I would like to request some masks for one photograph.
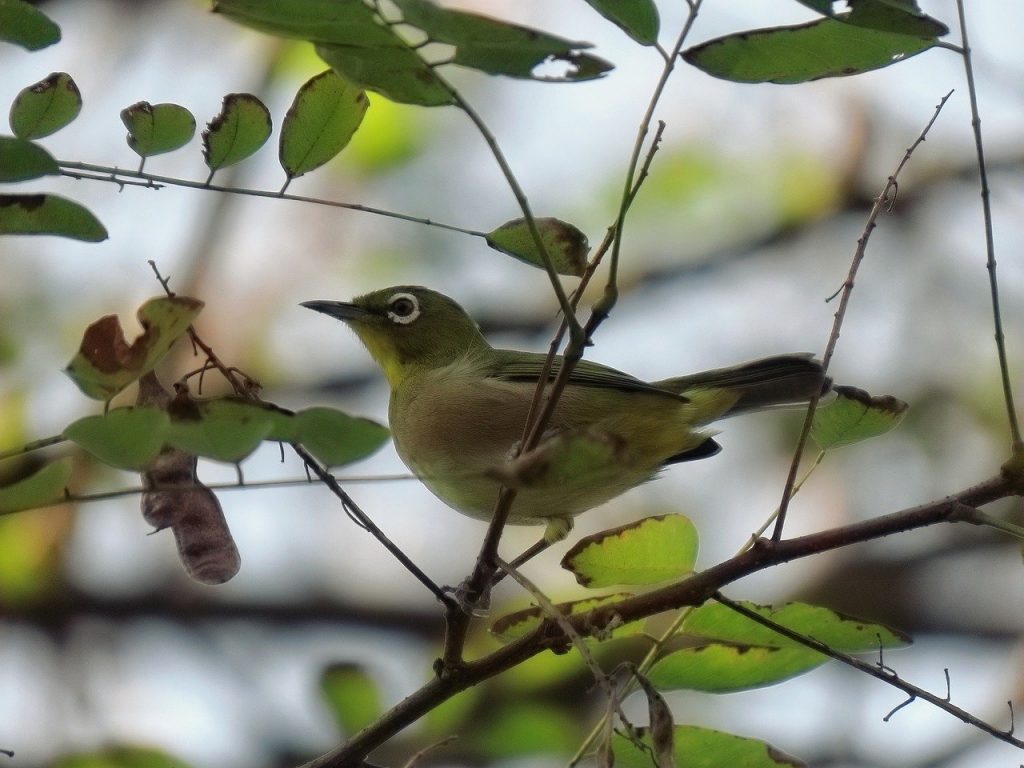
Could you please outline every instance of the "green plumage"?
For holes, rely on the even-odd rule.
[[[546,355],[492,348],[469,317],[452,299],[420,286],[397,286],[368,294],[349,303],[316,301],[303,305],[342,320],[353,328],[387,376],[391,389],[389,417],[396,448],[401,458],[435,495],[460,512],[486,521],[492,514],[499,487],[493,473],[515,454]],[[712,455],[719,449],[703,426],[723,417],[747,410],[806,401],[829,386],[819,363],[806,354],[781,355],[736,366],[648,383],[614,369],[585,360],[576,365],[548,426],[548,434],[583,433],[599,436],[615,446],[614,458],[598,478],[533,484],[519,490],[509,519],[515,523],[546,523],[560,530],[569,530],[572,517],[653,478],[664,465]]]

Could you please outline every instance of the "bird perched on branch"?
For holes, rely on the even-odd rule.
[[[477,519],[490,520],[501,484],[517,486],[508,522],[520,524],[546,524],[545,542],[562,539],[571,530],[573,517],[653,478],[666,465],[713,456],[721,448],[702,427],[723,417],[772,406],[805,402],[831,387],[820,364],[808,354],[779,355],[725,368],[649,382],[586,359],[576,363],[536,450],[516,458],[538,382],[544,372],[546,354],[492,348],[468,314],[453,299],[421,286],[394,286],[359,297],[350,302],[310,301],[302,305],[342,321],[353,329],[385,374],[391,389],[389,419],[397,452],[405,463],[437,497],[458,511]],[[563,361],[556,357],[548,379],[553,379]]]

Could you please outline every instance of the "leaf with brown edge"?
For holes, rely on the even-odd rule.
[[[127,341],[117,315],[106,315],[93,323],[85,330],[79,351],[64,370],[86,396],[101,400],[108,400],[154,367],[169,351],[175,340],[185,333],[204,305],[201,301],[188,297],[156,297],[142,305],[136,314],[143,331],[130,345]]]
[[[544,217],[535,219],[537,229],[554,268],[559,274],[580,277],[586,268],[589,245],[586,235],[573,225],[556,218]],[[526,219],[518,218],[507,222],[487,234],[486,241],[489,246],[535,267],[545,268],[544,259],[536,244]]]
[[[676,764],[688,768],[718,768],[723,765],[732,768],[806,768],[806,763],[763,741],[692,725],[680,725],[673,729],[673,755]],[[652,736],[649,728],[633,728],[633,738],[621,733],[613,733],[612,745],[615,768],[652,768]]]
[[[718,602],[708,602],[692,611],[683,622],[681,632],[686,636],[708,641],[666,654],[657,660],[647,674],[651,682],[663,690],[683,689],[719,693],[753,689],[777,683],[808,671],[827,662],[829,657],[757,622]],[[844,615],[827,608],[801,603],[788,603],[778,608],[745,602],[739,603],[746,608],[792,631],[814,639],[844,653],[877,652],[878,648],[898,648],[911,642],[907,636],[883,625]]]
[[[536,629],[547,616],[539,606],[533,606],[528,608],[509,613],[495,620],[489,628],[489,632],[503,642],[508,643],[519,639]],[[554,606],[564,615],[569,616],[585,613],[595,608],[615,603],[633,597],[632,593],[617,593],[597,597],[559,603]],[[642,621],[637,621],[606,628],[602,628],[602,632],[611,632],[617,637],[642,632]]]
[[[279,162],[290,180],[303,175],[327,163],[345,148],[360,125],[370,104],[364,90],[333,70],[327,70],[310,79],[301,86],[283,120],[279,144]]]
[[[246,93],[231,93],[224,97],[221,112],[211,120],[202,134],[204,160],[211,172],[240,162],[255,153],[268,139],[272,130],[272,120],[268,109],[256,96]]]
[[[652,684],[642,674],[636,674],[636,680],[643,690],[648,701],[649,723],[649,732],[655,768],[674,768],[675,763],[674,756],[674,721],[672,713],[664,698]]]
[[[3,193],[0,197],[0,235],[56,235],[87,242],[100,242],[108,237],[107,231],[91,212],[79,204],[57,195],[40,194],[7,195]]]
[[[649,517],[642,520],[585,537],[575,544],[562,559],[561,566],[572,572],[583,587],[596,588],[617,584],[648,585],[683,576],[693,570],[698,548],[698,535],[691,521],[683,515],[668,514]]]
[[[179,105],[171,103],[152,104],[144,100],[123,109],[120,115],[123,123],[129,132],[126,139],[130,147],[143,158],[173,151],[187,144],[193,137],[196,126],[195,118],[187,109]]]
[[[69,124],[78,116],[82,106],[82,97],[77,85],[69,74],[62,72],[54,72],[42,80],[23,89],[14,100],[10,109],[9,120],[12,130],[17,137],[24,139],[38,139],[52,134]]]
[[[910,407],[907,403],[890,395],[874,397],[863,390],[848,386],[838,386],[834,388],[837,397],[832,402],[816,411],[810,435],[823,450],[840,447],[878,436],[897,427]]]

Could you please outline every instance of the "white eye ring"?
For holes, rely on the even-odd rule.
[[[415,296],[409,293],[397,293],[389,298],[388,305],[391,309],[387,312],[387,316],[392,322],[403,325],[412,323],[419,317],[421,312],[418,300]],[[409,310],[404,312],[395,311],[396,305],[400,305],[404,311],[406,301],[411,307]]]

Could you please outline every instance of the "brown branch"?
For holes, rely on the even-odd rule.
[[[839,339],[857,273],[865,255],[868,241],[877,224],[877,220],[884,210],[890,210],[898,188],[897,178],[917,147],[926,140],[927,135],[953,91],[949,91],[937,104],[930,119],[915,141],[906,149],[904,155],[879,194],[875,199],[862,234],[858,240],[846,279],[841,287],[841,299],[834,316],[834,321],[822,360],[823,370],[827,370]],[[819,399],[817,395],[810,400],[784,487],[771,539],[776,542],[781,540],[789,504],[793,496],[796,480],[804,449],[809,438]]]
[[[969,509],[1024,492],[1024,487],[1018,479],[999,475],[945,498],[869,520],[777,542],[761,538],[756,546],[685,580],[565,619],[581,635],[592,635],[609,627],[687,606],[697,606],[711,598],[724,586],[751,574],[794,560],[884,537],[937,524],[970,521]],[[440,674],[346,743],[307,764],[303,768],[348,768],[361,765],[369,753],[453,695],[510,669],[545,650],[568,648],[571,642],[556,621],[544,620],[533,632],[481,659],[439,669]]]
[[[907,699],[892,709],[882,720],[887,721],[899,710],[919,699],[923,700],[997,739],[1024,750],[1024,741],[1012,736],[1012,730],[1000,730],[950,702],[948,669],[946,672],[947,693],[945,697],[941,697],[902,679],[894,671],[879,660],[876,664],[869,664],[848,654],[837,651],[826,644],[792,630],[720,594],[715,594],[714,599],[739,614],[791,640],[836,660],[902,691],[908,695]]]
[[[301,445],[292,442],[293,451],[301,458],[308,470],[312,471],[340,501],[344,510],[350,519],[373,536],[422,584],[450,611],[456,605],[455,601],[431,580],[373,521],[344,490],[336,478]],[[206,356],[207,364],[221,373],[239,396],[258,401],[259,384],[249,376],[223,363],[210,346],[204,343],[192,325],[188,327],[188,333],[191,340]],[[175,295],[169,286],[169,281],[162,276],[154,261],[150,259],[149,263],[157,279],[169,296]]]

